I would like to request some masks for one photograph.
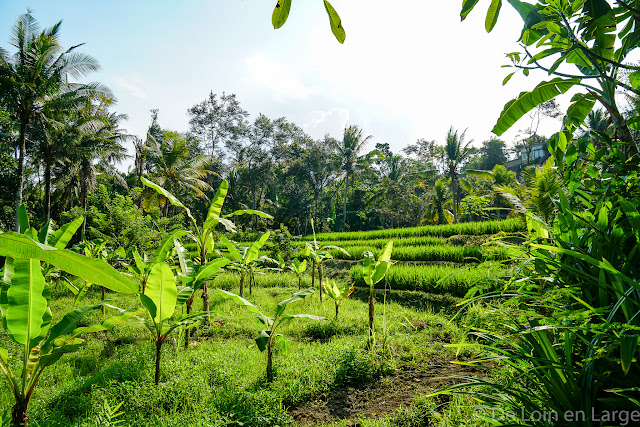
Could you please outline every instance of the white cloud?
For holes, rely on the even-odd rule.
[[[275,93],[275,96],[281,101],[287,98],[306,98],[312,93],[311,89],[301,82],[299,77],[295,75],[293,68],[261,55],[255,55],[247,59],[246,63],[249,73],[248,81],[255,85],[261,86]]]
[[[114,79],[115,85],[129,93],[132,96],[139,99],[147,99],[147,94],[143,88],[143,80],[138,77],[133,75],[127,76],[119,76]]]
[[[350,118],[349,110],[337,107],[327,110],[319,110],[313,111],[308,114],[308,120],[302,126],[305,131],[310,134],[319,136],[329,133],[336,137],[338,137],[347,124]]]

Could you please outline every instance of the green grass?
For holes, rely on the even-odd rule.
[[[423,361],[431,354],[454,351],[441,348],[443,336],[448,343],[463,339],[464,331],[449,321],[448,317],[426,310],[389,302],[385,311],[379,303],[375,321],[380,339],[386,324],[386,343],[395,349],[391,360],[382,356],[382,348],[371,354],[362,351],[366,344],[367,316],[367,301],[352,297],[342,302],[339,319],[334,319],[333,302],[328,298],[321,304],[316,294],[287,308],[287,313],[312,313],[332,319],[327,322],[296,320],[283,325],[280,331],[291,340],[290,355],[275,354],[275,382],[270,385],[265,384],[265,357],[252,342],[261,327],[249,311],[211,292],[212,311],[220,314],[211,325],[198,327],[194,334],[194,346],[184,349],[180,335],[171,335],[163,348],[162,373],[158,388],[153,383],[154,347],[144,327],[132,322],[119,325],[109,331],[89,336],[85,344],[78,352],[66,355],[53,367],[46,369],[38,385],[29,411],[32,426],[99,426],[119,403],[124,414],[115,417],[127,426],[294,426],[286,408],[308,401],[335,387],[358,386],[393,372],[395,359]],[[298,287],[291,285],[296,276],[271,274],[260,278],[252,296],[246,297],[267,313],[272,312],[278,302],[290,296]],[[52,307],[54,322],[71,309],[73,299],[62,286],[52,291]],[[236,290],[233,274],[225,273],[212,282],[212,287],[223,285]],[[5,384],[0,393],[0,406],[10,408],[13,399]],[[123,296],[115,304],[127,308],[139,306],[134,296]],[[89,290],[84,303],[95,303],[99,298],[99,290]],[[100,311],[93,311],[83,323],[88,325],[101,320]],[[0,344],[14,354],[15,349],[6,335],[1,335]],[[195,308],[199,309],[200,298],[195,299]],[[414,324],[424,325],[419,330]]]

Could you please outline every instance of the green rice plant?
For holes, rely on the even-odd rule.
[[[505,220],[498,220],[479,222],[473,222],[439,225],[430,225],[417,227],[379,230],[362,232],[322,233],[317,234],[316,239],[320,241],[370,240],[373,239],[382,239],[429,236],[445,238],[455,235],[481,235],[496,234],[500,232],[510,233],[523,232],[527,230],[524,221],[519,218],[510,218]],[[313,236],[306,236],[303,240],[313,240]]]
[[[230,299],[237,304],[244,306],[253,313],[257,314],[257,318],[267,329],[261,331],[255,341],[261,352],[267,350],[267,359],[266,376],[268,384],[273,381],[273,355],[272,346],[275,340],[280,344],[280,348],[283,354],[287,354],[289,347],[288,342],[283,335],[276,333],[277,328],[285,322],[298,318],[305,318],[313,320],[328,321],[328,319],[320,316],[305,314],[284,314],[288,304],[302,300],[316,291],[312,288],[308,288],[294,293],[290,298],[279,302],[275,310],[273,317],[266,316],[254,305],[245,299],[232,293],[218,289],[215,290],[225,299]]]
[[[464,296],[471,290],[491,290],[495,288],[504,272],[503,267],[495,262],[471,267],[467,266],[460,267],[436,265],[397,265],[386,274],[385,282],[395,290],[402,290],[419,291],[442,294],[449,294],[460,297]],[[359,266],[354,266],[350,271],[351,279],[356,286],[366,286]]]

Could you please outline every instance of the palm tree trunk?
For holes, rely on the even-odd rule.
[[[51,190],[51,165],[48,159],[45,162],[45,177],[44,175],[45,183],[45,201],[46,217],[45,221],[49,221],[51,217],[51,198],[50,194]]]
[[[457,184],[456,180],[453,176],[452,179],[451,185],[452,199],[452,207],[454,219],[454,223],[458,223],[457,214]]]
[[[15,209],[16,214],[15,219],[15,232],[20,232],[18,217],[18,208],[22,205],[23,197],[22,193],[24,182],[24,168],[25,146],[27,123],[26,119],[22,118],[20,127],[20,131],[18,141],[19,152],[17,176],[18,176],[18,182],[15,199],[16,200]]]
[[[347,201],[348,183],[349,179],[348,175],[345,179],[344,199],[343,202],[343,213],[342,230],[343,232],[346,222],[346,207]]]

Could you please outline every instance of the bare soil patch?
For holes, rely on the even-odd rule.
[[[359,388],[350,387],[334,389],[305,404],[292,408],[289,413],[298,424],[305,426],[309,426],[322,422],[329,422],[343,420],[350,420],[362,416],[369,418],[388,414],[402,407],[409,407],[415,398],[461,381],[456,379],[442,378],[454,375],[470,375],[477,376],[483,374],[484,369],[480,368],[458,365],[450,362],[454,359],[435,356],[429,360],[419,363],[405,363],[397,368],[395,373]]]

